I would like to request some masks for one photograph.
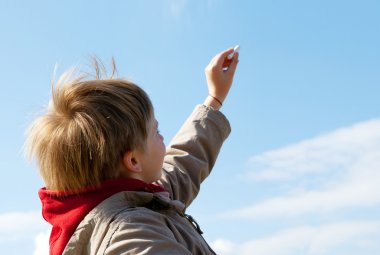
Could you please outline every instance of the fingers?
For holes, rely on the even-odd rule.
[[[220,53],[214,57],[215,62],[214,64],[219,67],[223,67],[222,66],[226,59],[228,55],[234,51],[233,47],[228,49]]]
[[[206,66],[205,72],[210,74],[211,73],[224,73],[228,75],[226,76],[231,76],[233,77],[239,61],[238,59],[240,54],[236,51],[232,59],[227,59],[227,56],[233,52],[234,52],[234,48],[230,48],[218,54],[212,59],[207,67]]]
[[[231,73],[232,77],[233,76],[236,70],[238,62],[239,62],[239,54],[237,51],[234,55],[234,56],[231,63],[226,72]]]

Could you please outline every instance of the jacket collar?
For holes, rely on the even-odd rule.
[[[104,200],[119,192],[126,191],[144,191],[143,193],[151,194],[155,192],[164,192],[164,190],[161,186],[154,184],[148,184],[142,181],[134,179],[122,178],[123,179],[108,180],[96,186],[89,187],[77,192],[62,192],[50,191],[45,188],[41,188],[38,193],[42,204],[42,214],[45,220],[52,225],[52,229],[49,242],[50,246],[50,254],[62,254],[63,251],[70,238],[79,224],[88,213],[95,207]]]

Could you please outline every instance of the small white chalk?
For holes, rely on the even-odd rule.
[[[240,48],[239,44],[238,46],[237,44],[234,48],[234,51],[227,56],[227,59],[230,59],[228,60],[232,59],[235,53],[235,52],[239,52]]]

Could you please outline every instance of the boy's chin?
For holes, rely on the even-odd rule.
[[[155,181],[159,181],[157,180],[161,179],[163,173],[162,170],[161,170],[158,175]]]
[[[156,182],[160,180],[162,176],[163,172],[162,174],[162,171],[160,171],[157,176],[153,182]]]

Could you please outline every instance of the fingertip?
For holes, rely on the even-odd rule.
[[[230,48],[222,52],[221,53],[220,55],[223,57],[225,57],[232,53],[234,50],[234,48]]]
[[[235,52],[235,54],[234,55],[236,60],[240,59],[239,58],[239,52]]]
[[[239,62],[238,55],[238,53],[236,53],[236,54],[233,59],[233,60],[230,65],[228,69],[229,70],[230,70],[234,73],[236,69]]]
[[[215,65],[218,66],[222,66],[224,62],[225,62],[228,55],[234,52],[234,48],[230,47],[232,48],[230,48],[226,50],[221,52],[213,58],[211,62]],[[233,62],[235,58],[235,53],[232,59],[228,59],[228,61],[232,61]]]

